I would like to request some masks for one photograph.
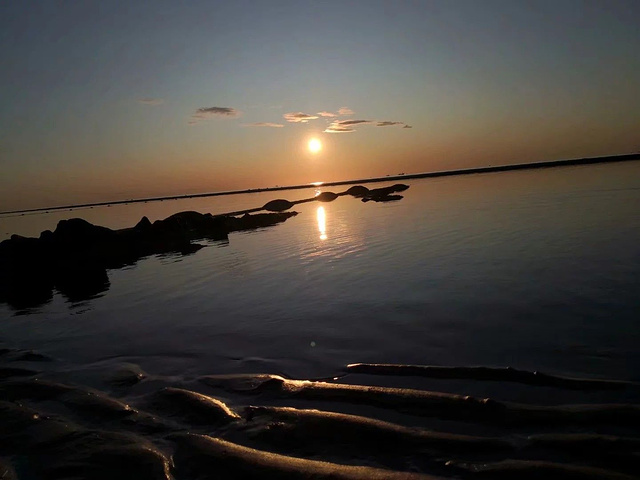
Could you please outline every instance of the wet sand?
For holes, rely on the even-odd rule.
[[[490,369],[397,365],[351,365],[325,380],[288,379],[268,373],[244,375],[216,375],[185,379],[144,372],[134,364],[122,364],[92,381],[101,388],[91,388],[74,383],[72,376],[56,372],[57,361],[42,353],[3,348],[0,357],[0,478],[184,479],[235,478],[429,479],[434,478],[527,478],[626,479],[637,478],[640,443],[640,404],[619,403],[627,396],[637,397],[640,386],[632,382],[545,376],[531,372]],[[530,388],[576,389],[609,391],[611,401],[604,404],[540,405],[466,396],[465,392],[449,393],[393,386],[398,376],[465,378],[472,382],[507,382],[538,375],[545,380],[545,386],[529,382]],[[387,386],[369,385],[366,380],[372,375],[382,376]],[[418,419],[433,421],[437,428],[417,427]]]

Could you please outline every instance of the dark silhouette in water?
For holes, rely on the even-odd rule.
[[[357,190],[358,194],[353,196],[361,197],[362,202],[374,201],[377,202],[385,202],[401,200],[404,197],[400,195],[394,195],[394,193],[407,190],[410,186],[403,184],[396,184],[391,186],[368,190],[365,192],[361,190]]]
[[[324,202],[330,202],[334,200],[338,197],[338,194],[331,192],[328,191],[320,193],[317,197],[315,197],[317,201]]]
[[[134,227],[120,230],[116,230],[94,225],[80,218],[60,221],[54,231],[43,231],[39,238],[28,238],[16,235],[0,243],[0,301],[5,302],[18,310],[38,306],[50,300],[54,288],[70,300],[74,302],[91,298],[109,288],[109,281],[106,270],[132,264],[144,256],[166,253],[191,254],[204,246],[191,242],[196,239],[226,240],[230,232],[266,227],[280,223],[293,216],[296,212],[249,215],[238,217],[216,216],[186,211],[152,223],[145,217]]]
[[[277,199],[269,202],[263,206],[264,210],[275,212],[279,212],[287,210],[291,208],[294,204],[294,203],[284,199]]]
[[[354,185],[344,192],[343,194],[347,194],[356,197],[356,198],[363,197],[368,194],[370,190],[366,187],[359,185]]]
[[[152,222],[145,216],[132,228],[114,230],[92,224],[80,218],[60,221],[54,231],[44,230],[38,238],[29,238],[16,235],[0,243],[0,302],[6,303],[19,310],[39,306],[51,300],[54,288],[73,303],[92,298],[107,290],[110,286],[107,270],[133,264],[143,257],[156,254],[171,253],[186,255],[195,252],[204,246],[191,241],[198,239],[226,240],[230,232],[266,227],[280,223],[298,213],[285,211],[297,204],[315,201],[330,202],[343,195],[349,194],[367,201],[385,202],[403,198],[392,193],[408,189],[409,185],[397,184],[392,186],[371,190],[361,186],[354,186],[341,194],[325,191],[314,197],[293,202],[283,199],[277,199],[269,202],[262,207],[215,216],[191,211],[180,212],[165,219]],[[274,213],[249,214],[261,210],[266,210]]]
[[[400,200],[405,197],[399,195],[383,195],[379,196],[367,197],[362,198],[362,202],[374,201],[377,202],[387,202]]]
[[[385,202],[399,200],[403,198],[401,195],[393,195],[393,193],[403,191],[408,189],[410,185],[400,184],[396,184],[391,186],[371,190],[366,187],[359,185],[355,185],[343,192],[339,193],[328,191],[323,192],[313,197],[294,201],[290,201],[285,199],[278,199],[267,202],[263,207],[227,213],[226,216],[233,216],[256,212],[263,210],[278,212],[285,211],[298,204],[307,203],[316,201],[325,202],[331,202],[341,196],[350,195],[356,198],[361,198],[363,202],[373,201],[378,202]]]

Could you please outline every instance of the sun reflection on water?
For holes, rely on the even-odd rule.
[[[323,206],[319,206],[317,210],[317,215],[318,229],[320,233],[320,240],[327,240],[326,229],[326,214],[325,210]]]

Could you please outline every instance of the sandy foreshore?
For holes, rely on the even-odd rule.
[[[2,347],[0,354],[0,478],[164,479],[169,480],[274,478],[389,479],[474,478],[539,478],[542,474],[558,478],[595,479],[637,479],[636,459],[640,448],[640,405],[621,403],[566,405],[537,405],[421,389],[393,387],[397,375],[466,378],[470,381],[517,382],[537,376],[532,372],[489,369],[393,365],[350,365],[329,380],[293,380],[271,374],[213,375],[187,379],[150,374],[133,364],[114,365],[92,381],[96,389],[74,383],[72,373],[56,371],[57,361],[42,353]],[[638,385],[628,382],[537,375],[542,383],[532,382],[537,387],[567,388],[587,392],[601,390],[638,392]],[[439,422],[438,430],[411,425],[418,418]],[[365,383],[371,375],[383,375],[389,387]],[[401,418],[402,422],[388,421],[389,417]]]

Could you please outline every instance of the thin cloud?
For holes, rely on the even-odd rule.
[[[355,130],[354,126],[357,125],[372,123],[368,120],[335,120],[323,131],[326,133],[347,133],[354,132]]]
[[[161,104],[164,103],[164,99],[160,98],[144,98],[136,100],[138,103],[151,106],[156,106]]]
[[[338,125],[334,125],[332,124],[324,130],[324,133],[348,133],[355,132],[355,129],[351,127],[345,127]]]
[[[370,120],[364,120],[360,119],[362,120],[347,120],[337,121],[333,122],[334,124],[342,126],[346,126],[364,124],[370,124],[375,123],[374,121]]]
[[[405,123],[406,122],[392,121],[380,121],[375,125],[379,127],[394,126],[403,126],[400,128],[413,128],[412,126]]]
[[[355,131],[355,126],[366,125],[373,125],[377,127],[398,126],[402,126],[402,128],[413,128],[410,126],[403,122],[395,121],[378,121],[362,119],[357,119],[355,120],[334,120],[325,131],[325,133],[342,133]]]
[[[229,107],[202,107],[204,108],[199,108],[193,116],[197,118],[209,118],[215,116],[238,117],[239,113],[236,109]]]
[[[338,114],[346,116],[347,115],[353,115],[355,112],[349,108],[347,107],[342,107],[338,110]]]
[[[257,123],[253,123],[243,124],[243,126],[248,127],[264,127],[281,128],[285,126],[282,124],[273,123],[269,122],[255,122]]]
[[[308,114],[301,112],[290,112],[284,114],[283,117],[286,120],[291,123],[306,123],[310,120],[313,120],[319,118],[318,116]]]
[[[206,120],[217,117],[228,118],[235,118],[239,116],[241,112],[233,108],[229,107],[219,107],[216,106],[212,107],[204,107],[197,109],[195,113],[191,115],[191,119],[188,123],[192,125],[201,121]]]
[[[381,127],[391,126],[400,125],[405,125],[404,122],[390,121],[381,121],[377,123],[376,126]]]
[[[331,112],[323,111],[319,112],[316,114],[322,117],[336,117],[337,115]]]

